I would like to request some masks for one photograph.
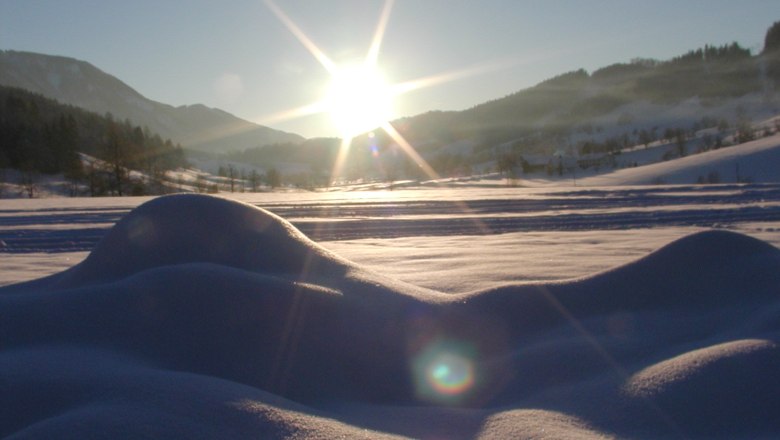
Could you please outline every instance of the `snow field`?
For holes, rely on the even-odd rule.
[[[707,230],[687,235],[624,265],[576,279],[502,284],[461,293],[424,289],[354,263],[310,240],[285,219],[250,205],[209,196],[181,195],[154,199],[135,208],[107,232],[85,260],[62,273],[0,289],[4,344],[0,352],[0,378],[10,399],[0,399],[0,435],[40,438],[69,434],[74,436],[230,438],[256,437],[444,438],[571,437],[771,437],[779,434],[779,371],[780,249],[761,240],[725,230]],[[743,224],[744,214],[715,208],[713,222],[777,234],[771,218]],[[543,232],[542,242],[558,233],[603,246],[608,235],[621,232],[618,228]],[[413,240],[415,246],[425,245],[431,209],[453,213],[439,204],[410,205],[425,212],[421,233],[383,240]],[[742,201],[774,193],[772,187],[720,188]],[[439,250],[454,249],[458,236],[440,235]],[[479,235],[495,246],[501,237],[533,233]],[[594,226],[632,225],[621,216]],[[568,203],[593,196],[581,193],[576,197],[559,194]],[[698,226],[685,224],[665,231],[679,233]],[[5,220],[31,216],[7,211]],[[693,197],[678,187],[674,197]],[[371,250],[367,257],[385,255],[385,250]],[[644,193],[641,199],[651,201],[659,195]],[[465,274],[466,284],[480,275]],[[623,243],[639,243],[630,234]]]

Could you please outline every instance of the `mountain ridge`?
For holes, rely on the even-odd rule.
[[[221,109],[211,108],[201,104],[184,105],[176,107],[149,99],[116,77],[87,62],[70,57],[0,49],[0,84],[25,89],[68,104],[101,114],[110,113],[117,119],[129,119],[133,124],[140,125],[182,144],[185,148],[213,153],[222,153],[276,143],[298,143],[305,139],[296,134],[276,130],[241,119]]]
[[[447,177],[502,170],[501,161],[511,169],[522,165],[524,172],[547,165],[548,174],[553,159],[562,165],[560,157],[567,156],[573,161],[585,156],[582,168],[607,165],[611,168],[642,165],[644,161],[615,160],[622,150],[654,144],[678,148],[678,155],[666,154],[662,160],[745,141],[759,133],[769,134],[771,130],[758,131],[745,136],[753,121],[767,120],[780,112],[780,68],[773,68],[773,63],[780,59],[780,51],[772,48],[770,35],[775,28],[780,29],[779,21],[769,30],[765,50],[757,55],[735,42],[721,46],[706,45],[667,60],[635,58],[628,62],[619,62],[588,72],[584,68],[563,73],[532,86],[458,111],[434,110],[393,120],[391,124],[440,176]],[[198,104],[175,107],[148,100],[127,86],[117,100],[133,105],[140,115],[130,119],[136,124],[145,125],[195,151],[211,153],[204,160],[223,164],[227,161],[270,169],[296,163],[313,175],[325,174],[322,170],[332,169],[340,143],[332,138],[293,139],[265,138],[265,142],[240,142],[250,134],[267,129],[233,117],[227,112]],[[416,179],[425,178],[419,165],[400,152],[396,140],[379,130],[354,137],[340,176],[329,176],[335,180]],[[61,77],[51,72],[37,75],[39,88],[59,86]],[[49,57],[70,62],[62,68],[75,75],[80,72],[78,60],[64,57]],[[0,85],[3,81],[3,60],[0,56]]]

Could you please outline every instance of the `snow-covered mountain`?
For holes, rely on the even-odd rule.
[[[130,119],[135,125],[146,126],[152,131],[181,144],[186,148],[216,153],[255,147],[267,144],[304,141],[299,135],[276,130],[241,119],[221,110],[198,104],[176,107],[148,99],[117,78],[102,71],[89,63],[72,58],[14,51],[0,51],[0,84],[26,89],[56,100],[102,114],[109,113],[119,120]]]

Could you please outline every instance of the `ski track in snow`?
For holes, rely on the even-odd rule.
[[[439,195],[458,192],[446,189],[422,191],[415,194],[370,201],[340,200],[334,202],[327,199],[327,192],[317,201],[317,195],[307,194],[303,200],[298,200],[298,194],[291,193],[287,202],[263,202],[263,195],[243,196],[248,202],[267,209],[286,219],[315,241],[328,241],[416,236],[477,235],[532,231],[573,231],[635,229],[668,226],[728,227],[736,223],[780,221],[780,185],[721,185],[709,187],[652,187],[648,188],[560,190],[541,193],[520,188],[502,191],[502,198],[480,198],[491,190],[470,193],[470,197],[438,201]],[[88,251],[94,247],[114,223],[133,208],[131,204],[121,210],[115,206],[88,208],[51,207],[47,208],[21,207],[0,208],[0,253],[63,252]]]

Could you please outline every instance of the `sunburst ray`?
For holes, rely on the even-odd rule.
[[[281,8],[280,8],[271,0],[265,0],[266,4],[277,17],[288,29],[318,61],[330,74],[336,71],[336,66],[334,62],[288,17]]]
[[[359,133],[376,128],[382,128],[409,158],[431,179],[439,179],[439,175],[404,137],[390,123],[391,113],[376,112],[381,116],[374,127],[360,127],[361,131],[356,132],[353,127],[340,127],[342,140],[332,170],[331,179],[338,178],[345,167],[352,141]],[[379,86],[385,87],[390,101],[397,96],[413,91],[464,78],[474,76],[501,69],[517,63],[504,61],[484,64],[413,80],[386,85],[380,82]],[[305,34],[303,30],[272,0],[265,0],[265,3],[282,23],[331,75],[332,81],[337,82],[347,69],[346,66],[339,66]],[[362,62],[362,67],[367,75],[375,74],[380,52],[395,0],[386,0],[380,15],[368,50]],[[276,122],[321,113],[330,113],[334,116],[343,111],[342,103],[334,102],[333,96],[326,96],[316,102],[262,118],[266,122]],[[355,112],[365,111],[364,107],[356,106]],[[353,96],[343,96],[342,100],[350,100]],[[358,113],[361,117],[366,115]]]

